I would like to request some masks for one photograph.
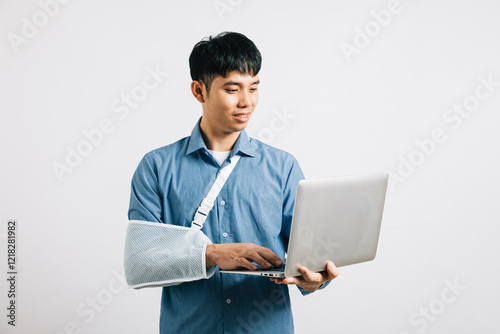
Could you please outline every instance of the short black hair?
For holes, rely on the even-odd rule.
[[[226,77],[231,71],[237,71],[242,74],[247,74],[252,76],[256,76],[260,70],[262,58],[259,51],[253,42],[241,33],[231,32],[223,32],[214,37],[211,36],[202,40],[195,45],[189,58],[190,72],[193,81],[202,81],[206,86],[208,92],[213,79],[218,76]]]

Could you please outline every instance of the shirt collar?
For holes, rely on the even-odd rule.
[[[250,139],[245,130],[242,130],[233,148],[230,158],[236,154],[240,152],[248,156],[255,157],[255,149],[253,144]],[[200,131],[200,123],[202,118],[200,117],[197,123],[193,129],[190,136],[188,146],[186,151],[186,155],[198,150],[201,149],[207,150],[207,148]]]

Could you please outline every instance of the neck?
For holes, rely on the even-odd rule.
[[[231,151],[239,136],[240,132],[221,133],[217,133],[213,131],[203,123],[203,118],[200,124],[200,131],[204,141],[206,145],[209,150],[226,152],[226,151]]]

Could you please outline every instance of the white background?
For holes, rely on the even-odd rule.
[[[72,1],[52,8],[52,17],[44,14],[38,1],[0,1],[0,171],[0,223],[1,260],[0,333],[157,333],[160,290],[126,290],[120,280],[131,176],[143,154],[187,136],[201,114],[201,107],[191,95],[188,57],[194,44],[204,37],[227,30],[242,32],[255,42],[263,55],[259,104],[247,132],[295,155],[308,179],[388,170],[392,176],[376,259],[369,263],[341,268],[341,275],[325,290],[304,298],[292,287],[291,292],[297,333],[499,333],[499,301],[498,274],[499,236],[500,102],[500,4],[491,0],[458,1],[403,0],[393,8],[388,1],[335,1],[221,0],[227,7],[217,12],[214,1]],[[18,219],[17,308],[16,327],[7,326],[6,238],[7,220]],[[112,102],[140,86],[148,68],[158,68],[169,75],[127,115],[113,112]],[[84,132],[97,128],[103,119],[109,119],[113,125],[76,167],[57,178],[53,163],[64,164],[69,150],[85,144]],[[455,121],[445,120],[449,108],[469,102],[474,110]],[[478,88],[485,98],[479,101],[474,96],[481,77],[498,85]],[[40,25],[28,38],[22,36],[27,21]],[[430,145],[434,129],[440,129],[446,139]],[[341,50],[348,44],[357,51],[349,55]],[[417,141],[428,143],[424,153]],[[276,120],[283,112],[293,116]],[[460,286],[451,291],[449,284]]]

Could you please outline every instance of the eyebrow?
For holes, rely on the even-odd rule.
[[[233,81],[229,81],[225,83],[224,82],[223,86],[240,85],[241,85],[241,82]],[[250,85],[260,84],[260,80],[258,80],[254,82]]]

